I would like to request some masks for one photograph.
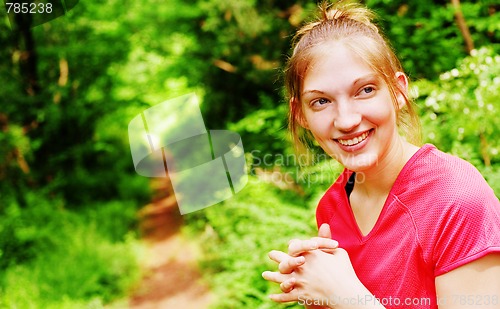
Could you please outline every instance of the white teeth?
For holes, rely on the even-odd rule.
[[[369,133],[370,132],[366,132],[361,135],[361,136],[353,138],[353,139],[346,140],[338,139],[338,142],[343,145],[348,146],[356,145],[366,139]]]

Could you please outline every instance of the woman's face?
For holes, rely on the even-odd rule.
[[[400,137],[396,123],[396,113],[390,92],[385,82],[366,64],[354,53],[341,43],[330,45],[327,51],[323,50],[316,55],[312,65],[307,72],[302,86],[301,101],[304,118],[302,122],[303,126],[310,131],[324,151],[337,160],[347,168],[357,172],[366,171],[377,167],[378,163],[388,155]],[[407,84],[405,75],[400,73],[395,77],[405,88]]]

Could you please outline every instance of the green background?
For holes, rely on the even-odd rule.
[[[284,249],[291,238],[315,235],[314,208],[320,195],[334,180],[341,167],[325,158],[303,170],[293,163],[293,150],[286,131],[286,103],[283,98],[282,73],[294,31],[305,21],[309,20],[317,4],[311,1],[258,0],[148,1],[110,0],[106,1],[81,1],[63,16],[34,27],[30,18],[9,19],[3,10],[0,17],[0,308],[86,308],[102,306],[127,296],[140,279],[138,248],[141,244],[136,212],[151,200],[150,180],[135,174],[130,154],[127,133],[128,122],[142,111],[167,99],[195,91],[202,100],[201,108],[208,129],[231,129],[241,134],[250,173],[248,185],[232,199],[184,217],[183,233],[199,241],[203,252],[200,266],[211,289],[218,296],[214,308],[280,308],[266,297],[278,287],[261,279],[261,271],[275,267],[265,256],[270,249]],[[479,169],[498,195],[500,191],[500,153],[498,116],[500,107],[500,7],[495,0],[462,1],[462,11],[476,49],[468,54],[451,2],[366,0],[366,4],[379,14],[379,23],[391,41],[412,81],[412,94],[415,98],[423,127],[423,139],[443,150],[466,159]]]

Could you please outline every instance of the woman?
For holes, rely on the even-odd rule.
[[[465,307],[500,308],[500,203],[479,172],[469,163],[440,151],[428,144],[418,148],[418,121],[407,94],[408,80],[390,46],[372,21],[373,16],[369,9],[353,4],[330,7],[323,3],[319,20],[305,26],[298,32],[295,46],[286,71],[287,88],[290,99],[290,128],[297,144],[304,143],[304,132],[313,137],[322,149],[345,167],[344,172],[321,199],[316,212],[319,236],[306,241],[294,240],[289,243],[289,252],[271,251],[269,257],[279,264],[279,272],[263,272],[263,278],[280,284],[283,293],[269,296],[276,302],[297,301],[307,307],[358,308],[460,308]]]

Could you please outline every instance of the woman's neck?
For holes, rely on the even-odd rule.
[[[418,150],[418,147],[409,143],[402,138],[399,138],[384,157],[380,159],[377,165],[368,170],[356,173],[356,180],[355,187],[368,197],[387,196],[394,184],[399,174],[405,165]]]

